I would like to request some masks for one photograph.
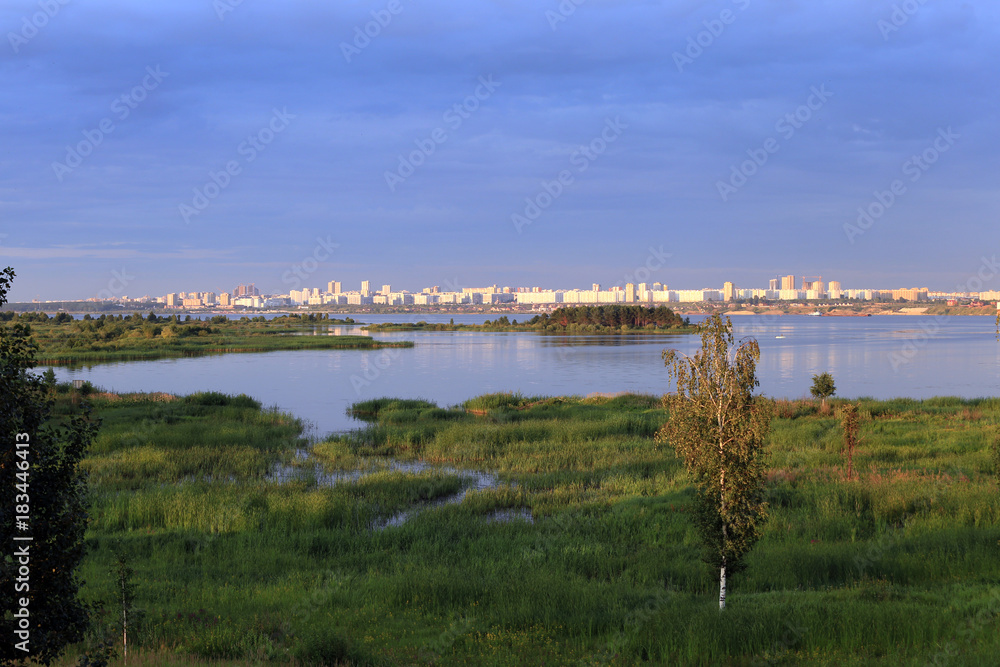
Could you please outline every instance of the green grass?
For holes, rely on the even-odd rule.
[[[325,488],[293,451],[303,446],[299,422],[246,399],[204,394],[181,398],[95,395],[105,425],[86,463],[94,486],[83,595],[112,615],[110,565],[119,542],[131,557],[143,619],[133,632],[137,652],[148,662],[246,661],[330,664],[617,664],[721,665],[786,664],[861,665],[991,664],[1000,650],[1000,501],[990,449],[1000,431],[1000,399],[861,400],[865,418],[855,461],[858,478],[845,480],[835,399],[825,412],[812,402],[781,402],[769,441],[771,518],[743,573],[732,578],[727,611],[718,613],[716,576],[700,560],[696,534],[687,516],[693,493],[680,463],[651,437],[667,417],[654,396],[538,398],[509,394],[481,396],[449,410],[425,401],[377,399],[353,407],[370,422],[358,430],[315,445],[312,454],[326,472],[369,469],[359,480]],[[492,471],[502,483],[497,488],[468,492],[461,503],[432,505],[463,488],[463,468]],[[443,463],[445,469],[408,475],[385,465],[389,459]],[[304,470],[298,480],[278,486],[266,473],[279,463]],[[372,526],[412,508],[424,508],[401,526],[372,531]],[[492,521],[497,510],[526,510],[533,520]]]
[[[379,349],[389,347],[412,347],[414,343],[405,341],[377,341],[368,336],[301,335],[314,329],[348,321],[302,316],[288,316],[267,320],[261,317],[232,320],[220,315],[205,321],[188,316],[185,320],[177,316],[105,316],[76,320],[62,314],[53,318],[34,313],[16,315],[10,312],[1,312],[0,321],[27,324],[38,347],[37,362],[41,364],[71,364],[162,359],[219,354],[294,350]]]

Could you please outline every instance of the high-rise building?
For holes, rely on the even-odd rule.
[[[795,290],[795,275],[786,275],[781,280],[781,290]]]
[[[391,284],[383,284],[381,288],[380,293],[386,295],[390,294],[392,292],[391,288]]]
[[[327,288],[327,292],[333,294],[340,294],[342,291],[342,283],[339,281],[329,281]]]
[[[232,297],[229,293],[223,292],[219,294],[219,305],[224,306],[230,306]]]
[[[822,276],[802,276],[802,290],[809,290],[822,291]]]
[[[778,291],[781,287],[781,279],[777,277],[769,280],[769,291]]]
[[[735,285],[731,282],[724,282],[723,291],[723,297],[724,301],[733,301],[735,297]]]
[[[248,296],[260,296],[260,291],[256,288],[254,283],[248,284],[250,285],[240,284],[233,292],[233,296],[238,298]]]
[[[600,291],[602,286],[598,283],[593,283],[592,286],[592,290],[596,292]]]
[[[660,282],[654,282],[652,287],[653,291],[661,291],[665,289]]]
[[[630,303],[634,303],[636,294],[635,284],[631,283],[627,283],[625,287],[625,302]]]
[[[370,281],[362,281],[361,286],[361,297],[367,297],[371,296],[371,285]]]

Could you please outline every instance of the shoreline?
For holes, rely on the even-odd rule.
[[[461,315],[490,315],[497,314],[520,315],[535,315],[547,311],[502,309],[488,310],[402,310],[364,311],[314,310],[303,311],[271,310],[247,311],[171,311],[151,309],[157,316],[164,317],[175,315],[196,318],[211,317],[219,315],[240,317],[275,316],[295,316],[315,314],[341,315],[345,316],[432,315],[450,316]],[[929,312],[929,308],[866,311],[862,312],[824,312],[821,317],[909,316],[946,317],[995,317],[1000,310],[985,306],[969,313],[965,308],[957,312]],[[762,310],[758,312],[745,309],[736,310],[716,309],[672,309],[677,315],[710,315],[719,310],[719,314],[731,316],[769,315],[788,316],[812,316],[807,312],[788,312],[776,309]],[[87,311],[67,310],[55,311],[17,310],[18,314],[42,312],[52,317],[60,313],[72,315],[90,315],[95,318],[105,315],[130,315],[134,312],[149,313],[148,309],[132,310],[117,311]],[[366,323],[359,321],[345,326],[361,325]]]

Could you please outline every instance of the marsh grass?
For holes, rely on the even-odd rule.
[[[39,347],[37,363],[54,365],[148,360],[187,357],[215,354],[263,352],[287,350],[378,349],[389,347],[412,347],[414,343],[405,341],[377,341],[368,336],[354,335],[337,336],[315,335],[300,335],[303,326],[315,327],[319,320],[302,320],[296,317],[266,320],[262,318],[235,320],[218,317],[208,320],[194,319],[182,320],[178,317],[157,317],[155,322],[137,314],[130,316],[103,316],[98,319],[47,318],[44,322],[28,318],[32,334]],[[9,318],[11,313],[0,313],[0,318]]]
[[[369,423],[312,447],[313,460],[327,471],[365,469],[358,480],[324,487],[309,473],[278,485],[267,474],[305,445],[299,421],[245,398],[211,394],[177,397],[94,395],[104,427],[86,463],[93,483],[92,520],[84,571],[86,599],[108,608],[113,547],[120,541],[131,555],[142,619],[134,634],[140,660],[150,664],[560,664],[669,665],[846,664],[924,665],[945,655],[953,664],[989,664],[1000,651],[1000,501],[989,451],[1000,424],[1000,402],[995,399],[861,400],[862,423],[852,482],[845,476],[836,399],[828,416],[802,401],[774,421],[768,447],[770,520],[745,572],[734,578],[726,613],[717,612],[714,576],[699,559],[699,543],[690,519],[691,487],[669,447],[655,447],[652,436],[667,417],[656,397],[634,395],[548,398],[503,394],[480,397],[452,409],[421,401],[380,399],[353,406]],[[503,482],[496,488],[468,492],[459,504],[433,505],[463,489],[462,469],[491,471]],[[403,473],[386,464],[387,459],[439,462],[458,472]],[[396,527],[371,530],[386,518],[415,507],[427,508]],[[531,520],[492,521],[498,509],[530,512]]]

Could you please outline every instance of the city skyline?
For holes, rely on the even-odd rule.
[[[450,304],[576,304],[625,303],[655,305],[659,304],[708,301],[722,302],[839,300],[890,301],[904,300],[912,302],[961,298],[990,301],[1000,301],[1000,290],[982,289],[982,281],[970,282],[953,291],[933,291],[925,287],[844,287],[839,280],[823,280],[822,276],[779,275],[768,280],[768,287],[746,287],[726,280],[721,287],[677,288],[658,281],[605,285],[596,282],[587,287],[518,286],[493,284],[485,286],[436,285],[413,289],[396,287],[386,283],[374,289],[370,280],[361,281],[357,289],[345,288],[343,281],[328,281],[325,288],[307,285],[283,293],[263,292],[253,283],[241,283],[230,291],[183,290],[162,295],[115,295],[108,290],[84,301],[93,302],[117,302],[124,305],[158,303],[170,308],[235,307],[265,308],[278,306],[315,305],[427,305]],[[70,303],[74,299],[37,300],[35,303]]]
[[[109,3],[39,5],[37,0],[12,0],[0,8],[0,63],[15,94],[4,99],[0,167],[0,264],[17,269],[11,300],[88,298],[126,282],[123,293],[162,293],[188,280],[215,290],[243,275],[272,293],[290,289],[296,273],[332,275],[352,285],[369,276],[393,284],[614,284],[652,261],[660,265],[652,279],[687,285],[749,284],[782,265],[838,277],[846,285],[919,285],[945,291],[967,282],[994,256],[998,87],[994,70],[980,65],[998,60],[1000,7],[983,3],[916,3],[905,13],[895,1],[782,4],[737,0],[632,4],[533,2],[476,3],[298,3],[293,7],[236,2],[151,1],[122,12]]]

